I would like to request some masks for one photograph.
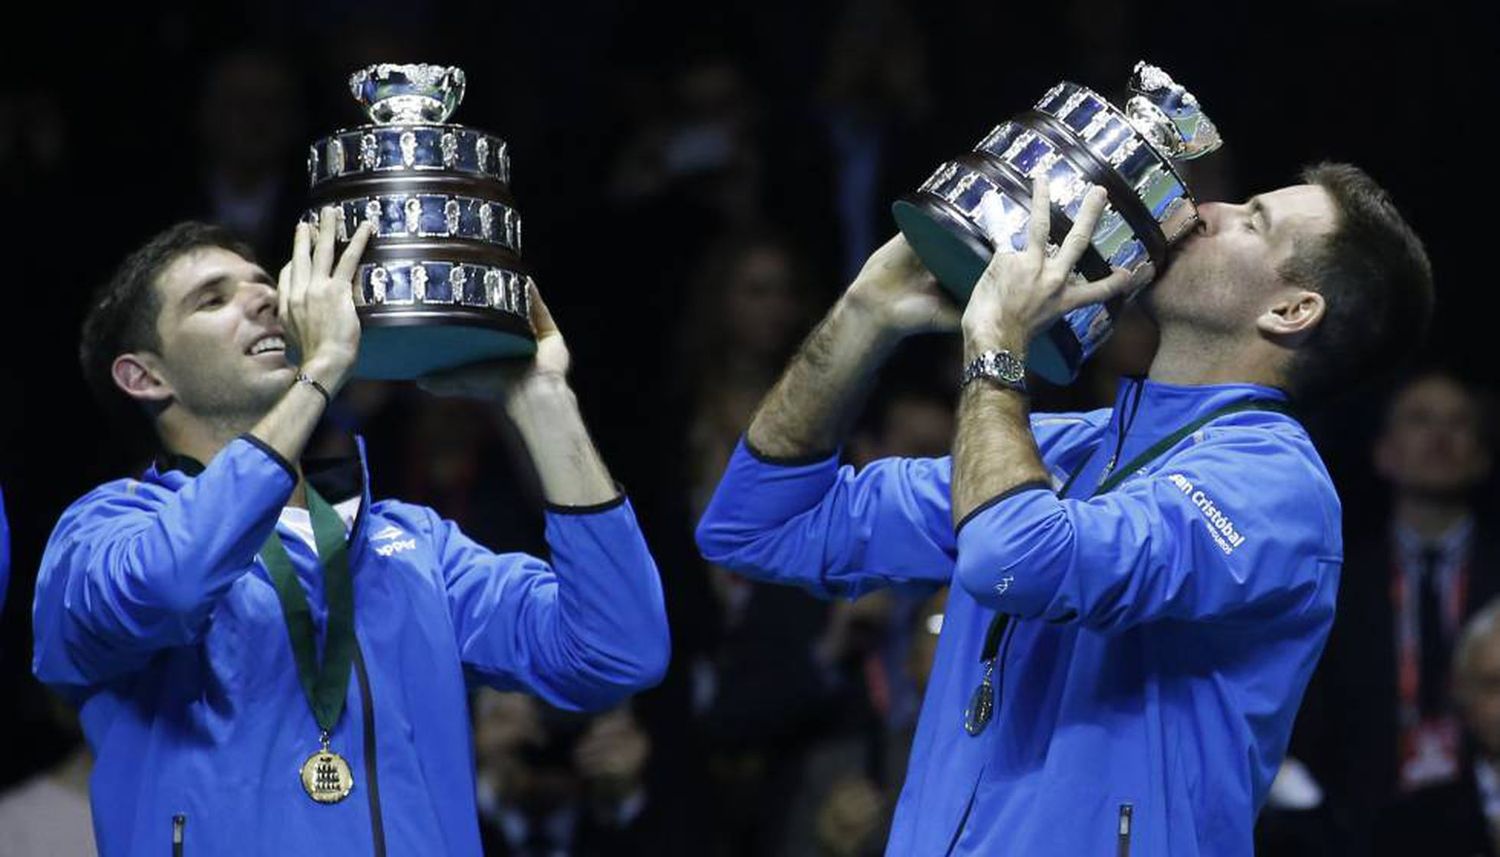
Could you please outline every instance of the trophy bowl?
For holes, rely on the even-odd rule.
[[[1088,281],[1106,277],[1114,266],[1133,272],[1150,263],[1162,270],[1170,246],[1197,223],[1196,205],[1173,162],[1199,157],[1219,147],[1222,139],[1194,97],[1158,68],[1141,61],[1129,81],[1133,95],[1122,110],[1087,87],[1067,82],[1056,85],[1033,108],[996,127],[971,151],[944,164],[914,192],[893,203],[893,217],[912,248],[949,294],[964,304],[994,253],[1025,249],[1033,178],[1048,175],[1052,243],[1060,243],[1071,227],[1089,190],[1099,185],[1108,192],[1108,204],[1075,271]],[[1051,383],[1067,384],[1107,338],[1123,299],[1071,311],[1029,345],[1027,356],[1028,369]]]
[[[325,205],[333,208],[340,242],[368,220],[374,229],[352,286],[362,328],[360,355],[353,374],[364,379],[412,379],[473,363],[529,355],[536,350],[529,318],[530,275],[521,259],[521,219],[509,189],[510,165],[506,142],[490,134],[446,121],[462,100],[467,81],[460,68],[425,64],[376,64],[352,74],[349,89],[372,123],[338,131],[313,143],[307,156],[311,189],[307,219],[316,224]]]

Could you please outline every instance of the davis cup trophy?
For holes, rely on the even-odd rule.
[[[1052,241],[1057,244],[1067,234],[1088,190],[1097,185],[1107,189],[1109,203],[1075,272],[1092,281],[1107,275],[1113,266],[1134,271],[1151,262],[1162,271],[1169,246],[1197,224],[1196,207],[1173,162],[1199,157],[1218,148],[1222,139],[1195,99],[1158,67],[1138,62],[1129,84],[1132,95],[1122,111],[1088,88],[1066,82],[1054,86],[1033,108],[996,128],[971,151],[941,166],[918,190],[893,204],[893,212],[899,228],[922,261],[951,295],[965,303],[996,248],[1020,251],[1025,245],[1033,177],[1049,175]],[[1119,301],[1073,310],[1037,339],[1028,348],[1028,368],[1051,383],[1068,383],[1109,335]]]
[[[339,132],[313,143],[308,156],[311,191],[309,219],[315,222],[323,205],[336,207],[338,237],[342,242],[367,219],[375,227],[354,283],[354,297],[363,330],[355,376],[367,379],[411,379],[471,363],[535,352],[528,311],[530,279],[521,262],[521,222],[509,192],[510,166],[506,143],[497,137],[446,121],[464,97],[466,77],[460,68],[420,64],[378,64],[352,74],[350,88],[372,123]]]

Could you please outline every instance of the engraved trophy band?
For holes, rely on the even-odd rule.
[[[896,223],[922,261],[954,298],[965,302],[995,251],[1025,248],[1033,179],[1043,174],[1049,178],[1052,241],[1058,244],[1071,228],[1089,190],[1102,185],[1109,200],[1076,271],[1088,280],[1103,278],[1115,266],[1134,272],[1149,263],[1162,271],[1170,245],[1197,222],[1196,206],[1174,163],[1207,154],[1222,144],[1218,133],[1193,96],[1155,66],[1138,62],[1130,82],[1131,96],[1122,110],[1088,88],[1067,81],[1051,88],[1033,108],[994,128],[973,150],[940,166],[918,189],[892,205]],[[1072,310],[1028,347],[1028,369],[1050,382],[1062,384],[1074,380],[1083,362],[1101,346],[1110,332],[1119,301]]]

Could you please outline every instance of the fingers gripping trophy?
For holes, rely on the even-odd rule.
[[[390,380],[422,378],[471,364],[533,354],[537,347],[530,322],[533,282],[521,260],[521,220],[509,191],[510,161],[506,142],[490,134],[447,122],[465,94],[465,75],[461,68],[426,64],[377,64],[353,73],[349,90],[371,122],[315,141],[307,154],[311,191],[309,223],[331,228],[341,243],[367,231],[369,244],[352,276],[353,297],[362,331],[354,377]]]
[[[1105,280],[1114,269],[1123,269],[1140,284],[1164,268],[1169,248],[1198,222],[1196,207],[1175,163],[1203,156],[1222,145],[1220,135],[1195,98],[1158,67],[1142,62],[1135,67],[1128,89],[1133,93],[1122,110],[1089,89],[1067,81],[1054,86],[1033,108],[996,127],[971,151],[942,165],[918,190],[893,204],[894,219],[914,251],[950,296],[965,304],[993,254],[1025,250],[1036,182],[1047,189],[1050,215],[1047,231],[1050,245],[1062,245],[1095,188],[1103,188],[1107,198],[1073,271],[1087,281]],[[1067,384],[1110,334],[1120,300],[1073,309],[1029,345],[1027,368],[1051,383]]]

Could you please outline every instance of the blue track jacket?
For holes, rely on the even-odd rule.
[[[597,508],[549,510],[545,532],[554,562],[484,549],[428,508],[391,501],[370,502],[367,477],[358,481],[363,498],[349,537],[357,649],[344,710],[329,744],[351,764],[355,789],[342,803],[319,806],[303,791],[298,770],[318,745],[319,729],[299,684],[287,630],[272,583],[257,555],[293,491],[296,476],[284,459],[246,436],[229,444],[196,476],[154,466],[139,479],[108,482],[73,504],[58,523],[44,554],[35,600],[35,675],[80,705],[82,724],[97,761],[90,786],[96,835],[102,855],[173,855],[174,817],[180,816],[183,855],[480,855],[467,690],[475,683],[532,692],[561,707],[599,709],[658,682],[668,664],[669,639],[658,573],[629,506],[623,499]],[[283,537],[322,634],[327,611],[312,549],[287,530]]]
[[[953,585],[888,848],[889,855],[1251,855],[1255,817],[1284,753],[1299,702],[1331,626],[1342,554],[1340,504],[1329,477],[1304,429],[1292,417],[1259,410],[1226,415],[1190,436],[1108,493],[1089,500],[1110,459],[1123,463],[1199,416],[1239,400],[1285,397],[1276,390],[1248,385],[1182,387],[1129,379],[1111,411],[1033,417],[1034,434],[1055,490],[1083,466],[1067,500],[1041,487],[1000,498],[967,519],[956,536],[950,517],[950,459],[885,459],[856,472],[831,459],[788,464],[762,460],[741,444],[697,530],[705,558],[759,579],[799,585],[816,593],[853,596],[878,586],[909,583]],[[987,628],[998,610],[1014,617],[993,679],[997,689],[995,719],[975,737],[964,729],[964,711],[982,676],[980,657]]]

